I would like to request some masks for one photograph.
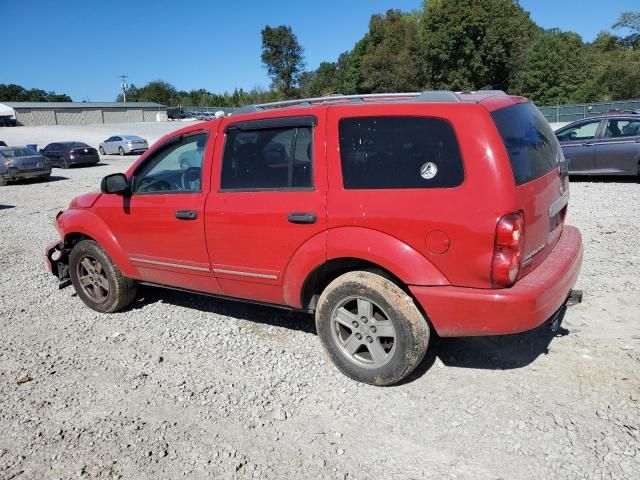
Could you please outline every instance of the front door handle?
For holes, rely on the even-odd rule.
[[[193,220],[197,219],[198,215],[196,211],[192,210],[177,210],[175,214],[175,218],[182,220]]]
[[[290,213],[287,218],[290,223],[299,224],[313,224],[317,222],[317,217],[315,213]]]

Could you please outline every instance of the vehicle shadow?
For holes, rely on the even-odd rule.
[[[15,206],[13,205],[6,205],[0,204],[0,210],[15,208]]]
[[[618,176],[612,175],[607,176],[603,175],[592,175],[594,176],[586,175],[570,175],[570,182],[581,183],[640,183],[640,177],[633,175]]]
[[[56,176],[52,175],[45,181],[41,181],[44,183],[56,182],[59,181],[66,180],[70,179],[68,177],[60,176]],[[38,180],[34,180],[30,182],[28,183],[39,183],[39,181]]]
[[[138,299],[132,304],[131,309],[137,309],[159,301],[173,305],[179,306],[217,315],[227,316],[247,321],[296,330],[309,334],[316,335],[315,321],[312,315],[302,312],[261,305],[198,294],[143,285],[139,287]]]
[[[555,337],[568,335],[569,331],[561,326],[566,312],[566,305],[558,314],[558,329],[553,332],[548,321],[533,330],[519,334],[477,337],[441,338],[433,334],[429,348],[425,357],[418,367],[405,379],[396,385],[411,383],[426,374],[439,359],[445,367],[452,367],[491,370],[506,370],[522,368],[532,363],[541,355],[546,355],[550,344]],[[155,287],[140,286],[138,300],[129,308],[138,309],[159,301],[173,305],[262,324],[286,328],[309,334],[317,335],[313,316],[303,312],[292,311],[266,306]]]

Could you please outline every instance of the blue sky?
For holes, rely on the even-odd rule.
[[[4,38],[0,56],[3,66],[0,72],[0,83],[16,83],[29,88],[41,88],[71,95],[74,100],[113,101],[120,90],[118,75],[127,74],[130,82],[140,86],[151,80],[161,78],[184,90],[203,87],[213,92],[270,85],[260,59],[260,30],[266,25],[291,25],[304,49],[308,68],[315,68],[322,61],[334,61],[341,52],[351,48],[366,31],[371,14],[383,12],[390,8],[409,10],[419,8],[422,0],[326,0],[319,2],[281,1],[151,0],[0,0],[0,18]],[[538,24],[546,28],[556,27],[577,32],[588,42],[600,31],[609,28],[623,10],[640,10],[640,1],[634,0],[521,0],[521,4]]]

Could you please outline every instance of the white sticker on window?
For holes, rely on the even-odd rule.
[[[427,180],[433,179],[437,174],[438,169],[436,164],[432,162],[427,162],[422,165],[420,169],[420,173],[421,177]]]

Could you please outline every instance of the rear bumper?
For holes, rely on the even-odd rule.
[[[429,287],[411,286],[410,290],[423,307],[438,334],[444,337],[493,335],[517,333],[533,329],[552,317],[555,312],[565,303],[577,279],[582,264],[583,250],[581,235],[577,227],[565,226],[562,235],[552,252],[535,270],[508,289],[478,289],[448,286],[440,287]]]
[[[68,161],[70,165],[75,165],[94,164],[99,162],[100,158],[97,154],[94,156],[90,156],[74,157],[73,159],[69,159]]]
[[[3,178],[5,178],[10,181],[22,179],[36,178],[51,174],[51,168],[46,168],[34,170],[30,170],[24,171],[12,168],[7,170],[7,174],[1,174]]]

